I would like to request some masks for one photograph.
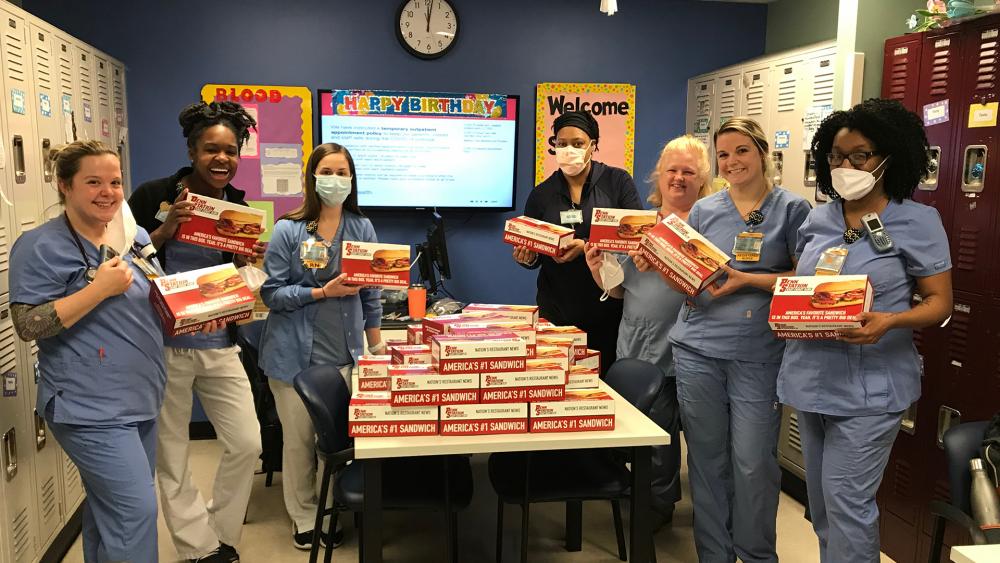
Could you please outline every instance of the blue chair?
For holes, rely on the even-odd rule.
[[[353,440],[348,435],[348,414],[350,393],[338,369],[333,366],[320,365],[307,368],[294,378],[294,387],[304,402],[317,434],[317,452],[324,466],[309,563],[316,563],[320,541],[320,533],[324,517],[331,514],[330,527],[334,526],[337,513],[345,510],[354,511],[360,540],[364,533],[359,518],[363,500],[363,460],[354,462]],[[446,516],[449,558],[457,563],[457,511],[469,506],[472,495],[472,473],[468,458],[460,456],[427,456],[412,458],[389,459],[382,461],[383,508],[391,510],[442,510]],[[333,488],[333,507],[326,508],[331,481],[335,473],[338,477]],[[331,546],[326,546],[324,561],[330,563],[332,555]],[[427,483],[423,488],[412,487],[413,482]],[[327,531],[327,537],[331,537],[332,529]]]
[[[496,562],[500,563],[502,558],[503,512],[504,504],[519,504],[522,510],[521,531],[521,562],[527,562],[529,505],[538,502],[566,502],[567,550],[576,551],[580,550],[581,502],[587,500],[607,500],[611,502],[620,559],[625,562],[627,556],[619,501],[630,496],[630,474],[626,464],[629,456],[626,451],[604,448],[599,449],[535,452],[499,453],[490,456],[488,464],[490,481],[498,496],[497,517]],[[605,382],[642,413],[648,415],[663,383],[663,373],[657,366],[638,359],[620,359],[611,366],[605,378]]]

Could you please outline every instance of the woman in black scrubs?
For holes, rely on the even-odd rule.
[[[539,269],[537,285],[537,302],[541,315],[556,325],[575,325],[588,333],[588,347],[601,351],[602,375],[616,359],[615,350],[622,310],[622,301],[613,299],[600,301],[602,290],[595,285],[583,253],[584,245],[589,235],[592,211],[595,207],[610,208],[644,209],[631,175],[624,170],[591,159],[598,149],[599,127],[593,116],[585,112],[566,112],[555,120],[553,127],[556,136],[555,149],[559,169],[535,188],[527,199],[524,212],[526,216],[575,229],[575,239],[559,258],[540,255],[524,247],[515,247],[513,253],[514,260],[527,269]]]

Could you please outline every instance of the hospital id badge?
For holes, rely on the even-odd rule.
[[[815,269],[815,275],[819,276],[824,275],[840,275],[848,254],[848,249],[841,246],[826,249],[821,255]]]
[[[572,209],[560,212],[560,222],[565,225],[570,224],[576,224],[583,223],[583,212],[579,209]]]
[[[760,259],[763,240],[763,233],[753,232],[742,232],[736,236],[733,248],[733,253],[737,261],[746,262],[758,262]]]
[[[164,201],[160,203],[158,212],[155,216],[155,219],[161,222],[165,222],[168,216],[171,203]]]
[[[328,249],[324,244],[317,242],[315,239],[311,238],[301,243],[300,252],[300,258],[305,268],[314,269],[321,269],[326,267],[329,261]]]

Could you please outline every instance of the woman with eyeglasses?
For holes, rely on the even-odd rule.
[[[513,259],[524,268],[539,269],[537,281],[537,303],[542,317],[557,325],[576,325],[588,334],[588,347],[600,351],[602,375],[615,360],[619,325],[622,317],[622,301],[615,299],[600,301],[603,290],[594,284],[584,256],[584,246],[589,236],[592,212],[595,207],[608,208],[644,209],[633,179],[625,170],[592,160],[598,148],[599,127],[595,118],[588,112],[565,112],[554,120],[555,154],[559,169],[541,183],[529,194],[524,211],[525,216],[575,229],[575,239],[560,257],[542,256],[524,247],[516,246],[513,251]]]
[[[942,322],[952,311],[951,261],[948,241],[937,210],[911,200],[914,190],[928,172],[927,142],[921,118],[893,100],[870,99],[850,110],[834,112],[822,122],[812,141],[812,152],[817,155],[817,184],[833,201],[812,211],[800,229],[796,249],[798,276],[826,273],[867,274],[875,292],[871,312],[859,314],[862,328],[842,330],[836,340],[788,340],[777,383],[780,401],[797,409],[805,459],[810,510],[823,561],[879,562],[879,513],[875,498],[903,413],[920,395],[920,361],[913,345],[913,330]],[[914,293],[921,295],[918,305],[911,304]]]

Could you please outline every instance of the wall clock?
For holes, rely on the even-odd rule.
[[[434,59],[442,56],[452,49],[458,37],[459,27],[458,14],[449,0],[403,0],[398,11],[396,33],[398,39],[406,51],[420,59]]]

